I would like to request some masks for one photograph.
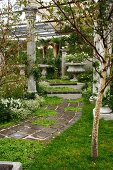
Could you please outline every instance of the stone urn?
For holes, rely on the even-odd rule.
[[[43,64],[40,64],[38,65],[40,69],[41,67],[41,75],[45,78],[46,78],[47,72],[47,68],[52,67],[51,65]]]
[[[77,74],[80,73],[85,72],[84,65],[86,64],[81,62],[81,63],[68,62],[70,63],[65,63],[65,64],[67,67],[67,72],[72,73],[73,74],[73,78],[72,81],[78,81],[76,77]]]
[[[23,64],[18,66],[20,70],[20,75],[25,76],[25,65]]]

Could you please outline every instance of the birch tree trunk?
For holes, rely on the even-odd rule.
[[[99,91],[97,96],[95,108],[94,115],[93,123],[92,138],[92,152],[91,154],[93,158],[97,158],[98,156],[98,137],[99,123],[100,113],[100,109],[102,105],[102,101],[104,94],[104,90],[106,81],[107,73],[107,66],[106,68],[107,64],[107,61],[104,63],[102,63],[102,74],[101,72],[102,78],[100,80],[100,84]],[[103,57],[107,60],[106,55],[107,57],[107,49],[103,50],[105,51],[105,57]]]

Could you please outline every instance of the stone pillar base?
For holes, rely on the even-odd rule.
[[[4,161],[0,161],[0,170],[6,170],[4,169],[11,170],[9,169],[16,170],[22,170],[22,164],[20,162],[16,162]]]
[[[113,120],[113,113],[111,109],[107,106],[103,107],[101,107],[100,112],[100,119],[102,119],[102,118],[106,120]],[[95,107],[93,110],[93,116],[95,116]]]

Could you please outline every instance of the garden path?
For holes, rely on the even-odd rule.
[[[80,118],[81,114],[81,110],[80,109],[77,111],[65,111],[65,108],[68,106],[75,107],[77,108],[82,106],[82,103],[79,103],[69,102],[69,100],[64,100],[63,103],[60,104],[56,106],[50,105],[49,105],[44,109],[51,109],[56,111],[58,113],[54,116],[48,116],[44,118],[47,120],[54,120],[55,122],[55,124],[48,127],[37,125],[32,124],[33,121],[36,120],[40,119],[41,118],[34,117],[30,120],[28,120],[26,121],[11,127],[3,129],[0,129],[0,138],[11,138],[26,139],[37,140],[41,141],[45,141],[46,142],[50,140],[61,133],[63,131],[66,129]]]

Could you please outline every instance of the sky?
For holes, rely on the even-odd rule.
[[[8,0],[0,0],[0,8],[4,8],[2,7],[7,6],[8,2]],[[24,20],[25,18],[25,13],[23,12],[20,18],[22,19],[20,20]],[[9,0],[13,6],[15,4],[16,0]],[[52,0],[43,0],[43,2],[48,3]],[[40,19],[40,17],[38,15],[36,19],[38,22]]]

